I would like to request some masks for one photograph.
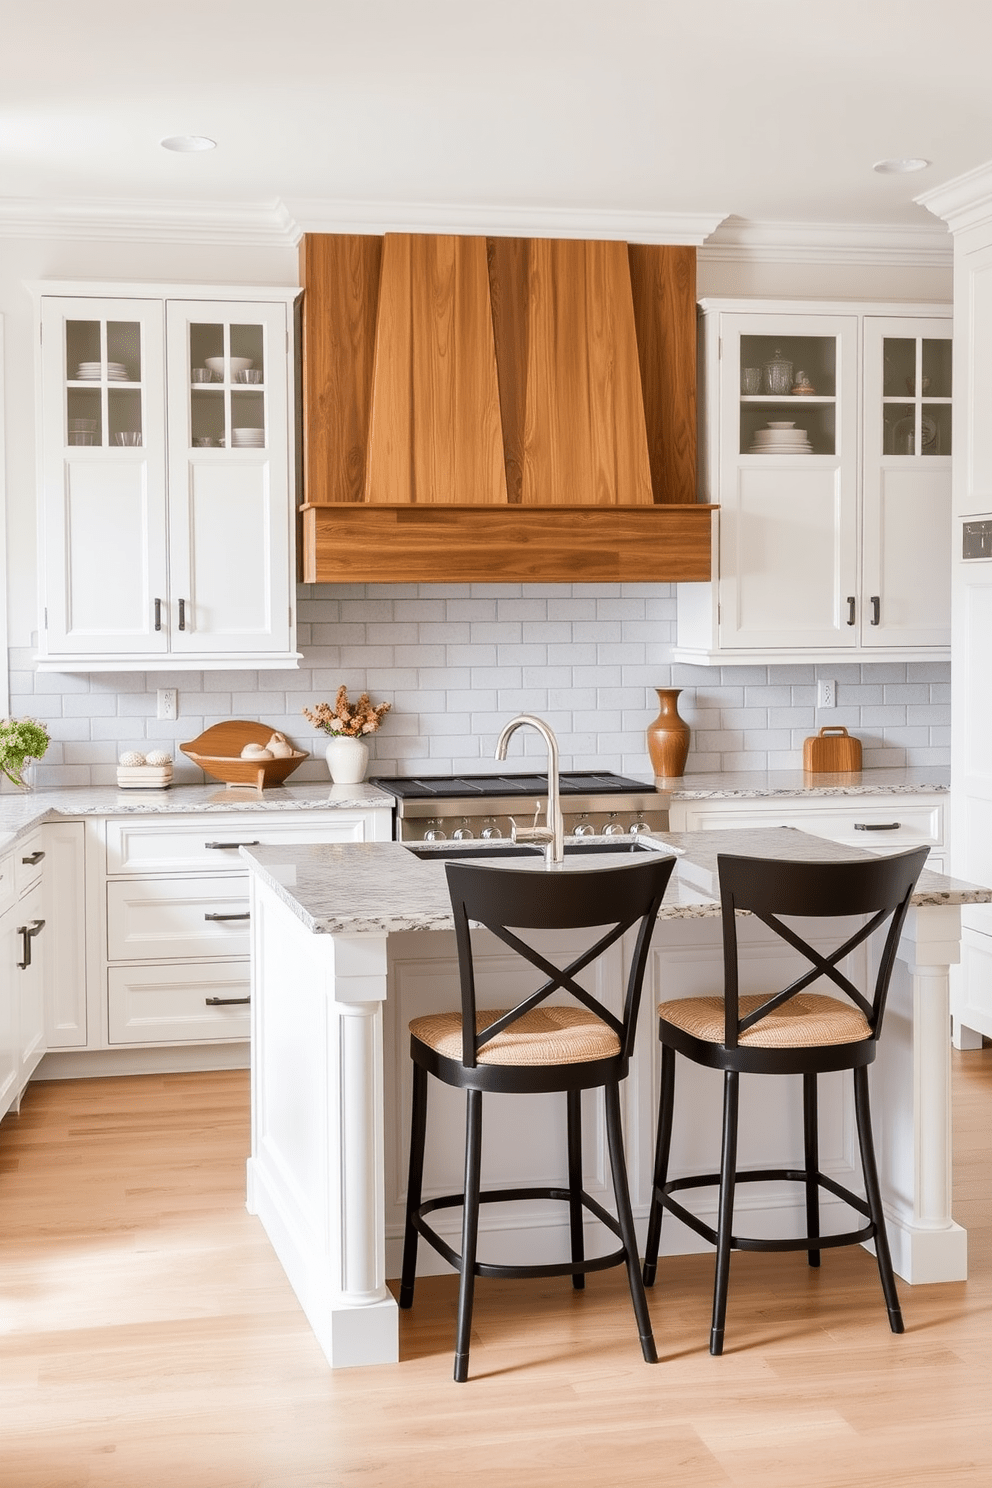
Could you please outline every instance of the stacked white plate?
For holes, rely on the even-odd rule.
[[[251,427],[234,427],[232,431],[232,447],[265,447],[265,432],[263,428]]]
[[[794,422],[769,422],[767,428],[756,430],[749,452],[759,454],[792,455],[812,453],[812,446],[809,441],[805,429],[795,427]]]
[[[102,366],[101,362],[83,361],[78,366],[76,376],[77,380],[100,380],[102,371]],[[107,376],[109,381],[130,381],[126,365],[115,362],[107,362]]]

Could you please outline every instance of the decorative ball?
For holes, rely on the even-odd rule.
[[[126,751],[119,756],[119,765],[126,767],[137,767],[146,764],[146,758],[142,753],[135,751]]]
[[[266,747],[274,758],[290,758],[294,752],[293,748],[282,732],[274,732],[267,743]]]
[[[163,767],[172,763],[172,757],[168,752],[157,750],[149,753],[145,756],[145,763],[150,766]]]
[[[241,752],[241,758],[254,761],[261,761],[270,760],[275,756],[264,746],[257,743],[248,743],[243,748]]]

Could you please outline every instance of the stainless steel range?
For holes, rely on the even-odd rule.
[[[403,841],[428,841],[509,838],[512,830],[511,816],[519,826],[531,826],[538,815],[544,821],[548,787],[547,775],[506,773],[474,776],[377,777],[369,782],[396,796],[395,837]],[[669,797],[643,782],[606,772],[562,772],[560,778],[562,811],[567,835],[615,835],[667,830]]]

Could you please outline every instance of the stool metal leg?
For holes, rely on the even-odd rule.
[[[813,1238],[820,1237],[818,1166],[818,1131],[817,1076],[815,1072],[803,1074],[804,1118],[804,1156],[806,1179],[806,1211],[807,1235]],[[807,1251],[809,1265],[816,1268],[820,1266],[820,1249],[812,1248]]]
[[[402,1309],[412,1306],[415,1281],[419,1234],[413,1223],[413,1217],[421,1204],[427,1117],[428,1073],[414,1061],[410,1157],[404,1246],[399,1304]]]
[[[870,1113],[868,1069],[864,1066],[854,1069],[855,1108],[867,1203],[875,1230],[874,1243],[879,1274],[892,1332],[898,1334],[904,1333],[904,1325],[890,1257],[875,1158]]]
[[[467,1381],[471,1332],[478,1233],[482,1143],[482,1091],[470,1088],[467,1092],[465,1166],[461,1255],[461,1273],[459,1290],[454,1378],[457,1383]]]
[[[718,1221],[718,1236],[710,1351],[711,1355],[720,1355],[723,1349],[729,1280],[736,1174],[739,1097],[739,1075],[738,1071],[726,1070],[725,1075],[723,1132]]]
[[[657,1354],[639,1264],[637,1244],[629,1195],[623,1147],[618,1083],[614,1081],[606,1084],[604,1088],[607,1134],[619,1225],[626,1254],[626,1264],[632,1301],[644,1359],[649,1363],[657,1363]]]
[[[661,1070],[658,1127],[656,1142],[653,1183],[643,1271],[644,1286],[652,1286],[655,1281],[664,1207],[658,1193],[666,1184],[672,1134],[675,1086],[675,1050],[663,1044],[661,1048]]]
[[[567,1124],[569,1203],[571,1258],[573,1262],[580,1263],[584,1261],[584,1237],[583,1210],[581,1197],[582,1185],[581,1090],[568,1090],[567,1094]],[[585,1272],[575,1272],[572,1276],[573,1289],[582,1290],[585,1286]]]

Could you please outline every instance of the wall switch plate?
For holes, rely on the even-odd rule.
[[[157,689],[157,719],[162,720],[176,720],[178,715],[178,689]]]
[[[836,681],[820,679],[817,685],[817,708],[831,708],[836,707]]]

